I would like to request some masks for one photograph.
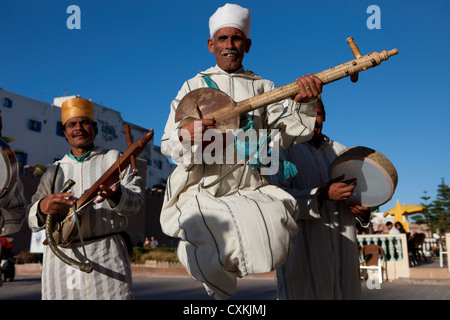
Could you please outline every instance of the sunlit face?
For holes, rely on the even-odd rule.
[[[214,34],[213,39],[208,39],[208,46],[210,53],[214,53],[217,64],[221,69],[229,73],[231,73],[239,69],[242,65],[245,53],[249,52],[251,44],[251,40],[246,38],[245,34],[239,29],[232,27],[225,27],[220,29]]]
[[[93,145],[96,133],[93,123],[88,117],[83,117],[73,117],[67,120],[65,124],[64,134],[67,140],[72,147],[80,149],[90,149]]]

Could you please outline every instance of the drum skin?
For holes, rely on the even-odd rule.
[[[192,91],[182,98],[176,110],[175,121],[180,123],[182,125],[186,122],[192,121],[196,119],[209,119],[211,114],[219,110],[224,110],[236,107],[235,102],[226,94],[220,90],[208,88],[201,88]],[[240,121],[238,115],[227,119],[215,121],[214,127],[222,133],[222,143],[223,147],[227,146],[230,143],[234,142],[234,134],[235,130],[239,129]],[[202,141],[202,151],[215,139],[209,138],[205,138],[209,140]]]
[[[349,201],[358,203],[367,207],[377,207],[389,201],[392,197],[395,191],[397,185],[398,179],[397,171],[389,159],[379,152],[375,150],[366,147],[358,146],[356,147],[350,147],[340,152],[337,158],[334,160],[329,169],[330,178],[333,179],[345,174],[345,180],[355,178],[357,178],[357,184]]]
[[[16,157],[13,151],[6,142],[0,139],[0,198],[4,196],[15,184],[18,178],[18,165]]]
[[[208,88],[201,88],[192,91],[185,96],[180,102],[176,110],[175,121],[178,122],[185,119],[189,120],[198,119],[208,119],[210,114],[222,109],[233,108],[236,104],[229,96],[220,90]],[[215,128],[226,134],[226,129],[235,130],[239,129],[239,117],[237,116],[224,120],[217,120],[215,124]]]

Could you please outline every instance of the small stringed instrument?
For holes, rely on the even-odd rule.
[[[288,98],[292,98],[299,93],[298,83],[294,82],[264,93],[236,103],[226,94],[219,90],[208,88],[203,88],[194,90],[186,95],[180,102],[176,111],[175,118],[175,122],[186,121],[192,121],[196,119],[201,119],[214,118],[216,122],[214,126],[223,133],[228,129],[238,129],[239,125],[240,115],[282,100]],[[356,82],[358,73],[374,67],[387,60],[392,56],[398,54],[398,49],[393,49],[389,51],[373,52],[361,57],[359,50],[350,36],[347,40],[356,59],[350,61],[315,74],[325,85],[352,75],[352,81]]]

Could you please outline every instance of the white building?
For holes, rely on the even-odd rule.
[[[61,122],[61,106],[64,101],[76,97],[72,96],[55,98],[53,105],[0,89],[0,109],[3,122],[2,136],[16,139],[8,143],[14,151],[21,166],[40,164],[46,166],[63,157],[70,149],[60,128]],[[119,112],[98,104],[94,102],[95,119],[98,126],[98,134],[95,140],[97,146],[124,151],[128,148],[123,125],[128,124],[134,141],[141,138],[149,129],[128,123],[123,120]],[[154,145],[153,138],[138,157],[147,163],[146,173],[140,172],[149,188],[156,185],[165,185],[166,180],[175,167],[160,151],[160,147]]]

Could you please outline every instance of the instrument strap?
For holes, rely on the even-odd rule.
[[[54,174],[52,183],[51,188],[51,194],[55,193],[54,192],[56,179],[58,170],[59,170],[60,165],[59,161],[56,166],[55,172]]]
[[[204,75],[203,77],[205,81],[209,88],[220,90],[219,89],[217,85],[211,78],[209,75]]]
[[[73,205],[74,217],[78,231],[78,234],[83,252],[84,253],[84,257],[86,261],[88,260],[82,235],[81,231],[81,227],[79,222],[78,215],[76,212],[76,202],[74,201]]]
[[[246,164],[250,166],[254,169],[258,169],[260,165],[259,154],[259,148],[263,144],[268,144],[271,140],[270,134],[261,138],[258,143],[256,150],[249,150],[249,142],[241,142],[237,140],[237,136],[240,131],[245,131],[253,128],[255,124],[254,123],[250,116],[244,114],[243,118],[246,117],[247,125],[237,131],[235,135],[235,147],[239,157],[243,160],[238,163],[228,170],[214,181],[206,186],[202,184],[202,188],[209,188],[223,180],[227,176],[234,171],[240,167]],[[282,180],[286,180],[296,175],[298,171],[294,164],[287,161],[282,162]],[[215,82],[211,78],[209,75],[203,75],[203,78],[209,88],[220,90]],[[253,157],[256,163],[249,164],[250,157]]]
[[[84,244],[83,239],[81,232],[81,227],[79,221],[78,216],[76,212],[76,204],[75,201],[73,205],[74,215],[74,219],[75,219],[79,237],[83,251],[85,260],[88,260]],[[55,189],[55,184],[57,175],[60,165],[60,164],[58,161],[55,171],[51,187],[51,194],[53,194]]]
[[[123,180],[122,171],[121,173],[120,164],[120,157],[117,161],[117,167],[119,174],[120,180]]]

